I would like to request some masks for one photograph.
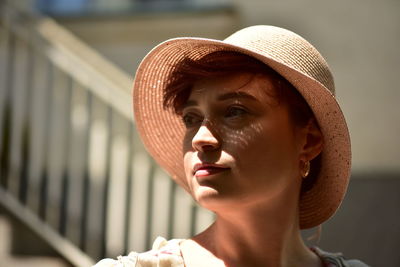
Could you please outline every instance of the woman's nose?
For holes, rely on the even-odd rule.
[[[193,138],[192,141],[192,145],[195,150],[203,152],[215,150],[219,148],[220,144],[219,140],[218,139],[215,135],[210,129],[208,125],[204,124],[199,127],[199,128],[196,134]]]

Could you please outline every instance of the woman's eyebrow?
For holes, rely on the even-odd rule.
[[[257,98],[245,92],[240,91],[238,92],[232,92],[224,94],[221,95],[217,97],[217,101],[223,101],[231,99],[235,99],[239,98],[248,99],[253,101],[257,101]],[[195,100],[188,100],[182,107],[182,109],[184,109],[191,106],[197,106],[198,104],[199,103]]]
[[[182,107],[182,110],[186,108],[191,106],[195,106],[198,105],[197,101],[193,100],[190,100],[186,101]]]
[[[257,98],[255,97],[254,96],[242,91],[237,91],[239,92],[232,92],[224,94],[221,95],[217,97],[218,102],[219,101],[222,101],[234,98],[242,98],[251,100],[256,101],[257,101]]]

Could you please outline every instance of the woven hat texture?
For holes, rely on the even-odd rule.
[[[135,78],[133,90],[134,113],[138,131],[146,148],[153,157],[171,176],[180,185],[187,190],[189,186],[185,183],[183,167],[183,157],[181,149],[184,132],[184,126],[181,120],[170,110],[163,109],[163,91],[171,78],[171,74],[182,60],[189,58],[194,60],[199,59],[210,53],[218,51],[230,51],[245,54],[260,60],[273,69],[290,82],[300,93],[312,109],[322,131],[324,142],[324,146],[321,156],[321,168],[315,183],[311,189],[301,195],[300,204],[300,228],[305,229],[319,225],[331,217],[340,205],[344,197],[349,182],[351,161],[351,153],[349,133],[343,114],[335,97],[335,91],[333,78],[327,63],[317,50],[308,42],[300,36],[288,30],[277,27],[260,25],[245,28],[233,34],[223,41],[210,39],[188,37],[171,39],[160,44],[147,54],[139,66]]]

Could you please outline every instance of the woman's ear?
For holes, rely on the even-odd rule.
[[[317,124],[315,120],[316,119],[310,119],[307,124],[303,129],[302,142],[302,146],[300,149],[300,158],[304,159],[306,161],[310,161],[316,157],[320,154],[323,148],[323,138],[322,133]]]

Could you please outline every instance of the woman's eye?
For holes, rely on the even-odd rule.
[[[182,117],[182,119],[187,129],[188,128],[195,126],[197,124],[202,122],[202,118],[196,114],[188,113],[189,114],[184,114]]]
[[[236,106],[233,106],[228,108],[225,114],[225,117],[229,118],[233,118],[241,116],[248,114],[248,112],[245,108]]]

